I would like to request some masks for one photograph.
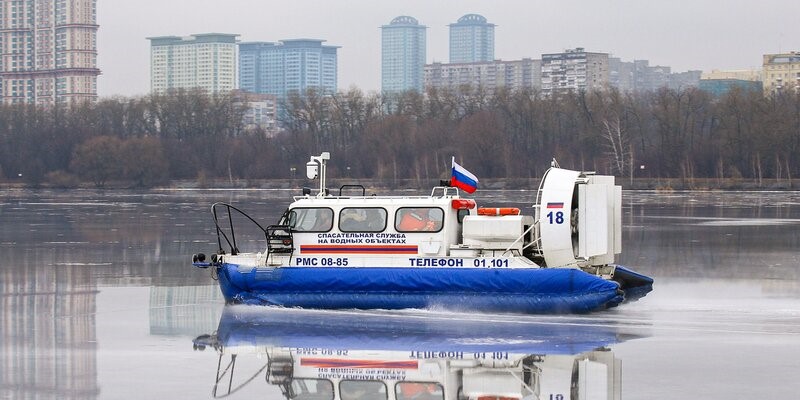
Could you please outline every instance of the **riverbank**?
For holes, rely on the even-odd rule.
[[[643,178],[631,179],[617,178],[616,182],[626,190],[648,190],[665,191],[707,190],[782,191],[800,189],[798,183],[788,179],[713,179],[699,178],[693,179],[671,178]],[[203,189],[207,188],[224,189],[300,189],[304,186],[314,189],[319,183],[296,179],[273,179],[269,180],[223,179],[206,179],[201,182],[194,180],[184,180],[174,181],[151,188],[132,187],[129,182],[111,182],[99,189],[162,189]],[[421,179],[398,179],[392,180],[370,179],[357,179],[332,179],[327,183],[332,194],[338,194],[341,185],[362,185],[368,189],[395,190],[426,190],[436,185],[438,181]],[[540,179],[512,178],[484,178],[480,183],[480,190],[507,190],[536,189],[539,185]],[[75,183],[68,185],[49,183],[45,182],[38,185],[32,185],[21,182],[0,182],[0,189],[98,189],[95,185],[88,183]],[[346,188],[343,193],[352,194],[359,189]]]

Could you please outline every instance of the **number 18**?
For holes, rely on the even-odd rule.
[[[557,224],[563,224],[564,222],[564,213],[560,211],[555,213],[552,212],[548,213],[547,216],[549,220],[549,224],[553,224],[554,222]]]

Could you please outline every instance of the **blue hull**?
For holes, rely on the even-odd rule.
[[[522,319],[518,316],[461,315],[451,319],[450,314],[404,313],[393,313],[336,312],[262,307],[228,306],[223,311],[214,339],[225,347],[241,346],[365,350],[471,352],[500,351],[533,354],[575,354],[639,337],[611,324],[589,324],[579,320],[556,320]],[[203,335],[198,344],[214,345],[210,335]]]
[[[254,269],[239,273],[240,266],[233,264],[223,264],[216,267],[222,292],[228,303],[237,303],[323,309],[415,309],[438,308],[450,310],[525,313],[583,313],[614,307],[623,301],[623,293],[619,283],[603,279],[576,269],[550,269],[542,268],[520,269],[476,268],[412,268],[284,267],[258,271]]]

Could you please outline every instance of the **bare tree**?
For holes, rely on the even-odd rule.
[[[607,155],[611,162],[613,171],[616,174],[623,176],[630,172],[631,165],[629,163],[632,159],[632,153],[629,136],[622,128],[619,117],[609,120],[605,118],[602,122],[604,129],[604,136],[608,148]]]

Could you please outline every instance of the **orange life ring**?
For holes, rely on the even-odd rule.
[[[515,215],[520,215],[520,208],[478,208],[477,213],[484,216],[494,216]]]

